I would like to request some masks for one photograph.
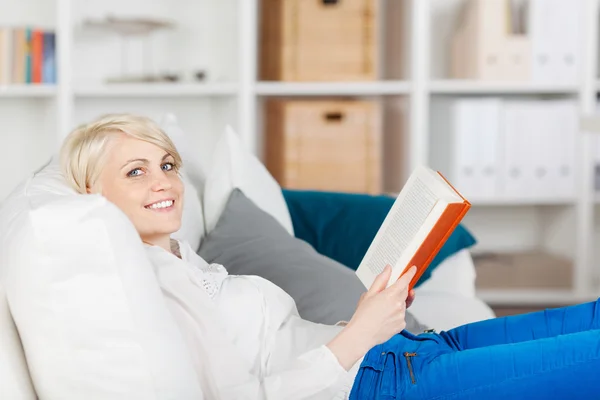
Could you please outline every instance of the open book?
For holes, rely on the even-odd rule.
[[[369,288],[378,274],[389,264],[393,268],[388,287],[413,265],[417,265],[417,271],[408,288],[412,289],[443,245],[472,205],[440,174],[426,167],[418,167],[413,172],[398,196],[357,269],[356,274],[365,286]]]

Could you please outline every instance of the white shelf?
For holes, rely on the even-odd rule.
[[[576,204],[576,200],[573,196],[569,198],[565,197],[555,197],[551,198],[541,197],[539,198],[507,198],[485,199],[468,199],[473,206],[524,206],[563,205],[567,206]]]
[[[496,206],[500,207],[511,206],[542,206],[546,205],[569,206],[576,204],[576,200],[574,197],[568,198],[564,197],[564,198],[557,197],[553,198],[503,198],[499,197],[494,199],[488,199],[466,198],[473,206],[483,206],[492,207]],[[400,193],[386,193],[386,195],[393,197],[397,197]],[[600,203],[600,194],[596,199]]]
[[[117,32],[122,35],[146,35],[161,29],[173,29],[176,25],[174,21],[146,18],[127,18],[108,16],[100,20],[90,19],[83,21],[83,27],[94,29],[99,29]]]
[[[56,95],[57,90],[55,85],[46,85],[23,84],[17,85],[0,86],[0,98],[38,98],[51,97]]]
[[[543,305],[544,306],[559,306],[594,301],[598,299],[598,293],[579,294],[570,290],[551,290],[529,289],[504,289],[502,290],[477,290],[476,295],[489,305],[518,306]]]
[[[229,96],[237,93],[237,85],[234,83],[210,83],[184,84],[176,83],[168,84],[117,84],[97,85],[81,86],[75,88],[75,96],[82,98],[128,97],[192,97],[215,96]]]
[[[573,95],[577,94],[579,89],[576,84],[570,85],[552,85],[527,82],[504,82],[500,81],[496,82],[471,81],[467,80],[434,80],[429,82],[429,91],[433,94],[516,94],[533,95],[550,94]]]
[[[334,96],[338,95],[359,96],[400,95],[407,95],[410,91],[410,83],[405,81],[390,80],[391,81],[358,82],[258,82],[255,87],[256,93],[263,96]]]

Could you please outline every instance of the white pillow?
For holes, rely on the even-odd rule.
[[[0,280],[4,285],[12,314],[23,344],[32,381],[40,398],[57,399],[202,399],[202,393],[189,355],[177,326],[167,309],[154,273],[137,232],[124,214],[101,195],[77,195],[64,182],[56,164],[51,164],[11,194],[0,211]]]
[[[204,218],[201,197],[202,190],[204,183],[205,177],[203,169],[194,157],[194,154],[186,138],[185,132],[181,128],[178,123],[176,116],[171,113],[167,113],[162,117],[160,125],[162,129],[171,139],[174,143],[183,160],[182,179],[184,183],[185,190],[184,199],[184,206],[182,218],[182,224],[181,229],[172,236],[176,239],[187,241],[195,251],[199,248],[201,240],[205,234]]]
[[[171,235],[173,238],[188,242],[191,247],[195,250],[199,249],[201,241],[204,236],[205,231],[202,205],[200,200],[200,196],[197,191],[194,185],[192,185],[184,170],[182,170],[181,176],[184,186],[184,196],[183,205],[181,226],[179,230]]]
[[[416,296],[416,298],[409,310],[420,323],[440,331],[445,330],[449,330],[462,325],[488,319],[495,317],[493,310],[484,302],[476,297],[472,298],[446,292],[435,292],[422,290]]]
[[[441,262],[439,266],[433,270],[430,278],[425,281],[422,285],[415,289],[417,293],[420,291],[439,292],[443,292],[471,298],[476,298],[476,269],[469,249],[462,249]]]
[[[242,192],[260,208],[271,215],[292,235],[294,233],[290,214],[286,203],[279,185],[264,166],[254,155],[249,152],[239,137],[228,125],[216,146],[211,169],[207,175],[203,199],[204,214],[207,233],[211,232],[215,227],[231,193],[235,188],[239,188]]]
[[[476,273],[474,264],[469,249],[463,249],[442,261],[438,267],[433,271],[431,277],[421,285],[415,289],[416,297],[410,309],[411,313],[422,323],[438,330],[448,330],[469,323],[495,317],[493,310],[476,296],[475,289],[475,281]]]
[[[36,395],[32,385],[18,333],[15,327],[10,314],[3,287],[0,284],[0,399],[21,400],[36,400]]]

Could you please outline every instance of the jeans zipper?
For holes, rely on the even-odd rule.
[[[412,357],[418,356],[417,355],[417,353],[413,353],[405,352],[404,355],[406,359],[409,372],[411,379],[412,384],[416,384],[416,381],[413,369],[412,362]]]

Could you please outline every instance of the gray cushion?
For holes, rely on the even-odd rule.
[[[349,320],[355,311],[358,300],[365,289],[352,270],[333,260],[319,254],[307,243],[291,236],[274,218],[259,208],[237,188],[232,193],[216,226],[202,241],[198,254],[208,262],[221,264],[233,275],[257,275],[269,280],[287,292],[296,302],[300,315],[305,319],[318,323],[333,324],[342,320]],[[412,315],[407,315],[407,329],[415,334],[427,328],[418,323]]]

